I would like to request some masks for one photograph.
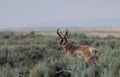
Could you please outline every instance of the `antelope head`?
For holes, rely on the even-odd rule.
[[[65,45],[66,45],[68,41],[67,40],[68,32],[68,28],[64,34],[59,30],[61,29],[57,29],[57,33],[59,37],[60,41],[60,45],[64,46]]]

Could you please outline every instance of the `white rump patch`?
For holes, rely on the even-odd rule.
[[[92,47],[89,49],[89,50],[91,54],[91,56],[97,56],[97,49]]]
[[[74,50],[73,56],[77,58],[82,59],[83,57],[83,52],[76,50],[75,52]]]

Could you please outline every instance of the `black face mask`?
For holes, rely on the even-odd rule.
[[[61,46],[63,42],[63,39],[61,39],[60,44]]]

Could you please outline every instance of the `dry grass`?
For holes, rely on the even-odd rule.
[[[102,37],[105,37],[110,35],[116,37],[120,37],[120,32],[90,32],[85,34],[89,35],[96,36]]]

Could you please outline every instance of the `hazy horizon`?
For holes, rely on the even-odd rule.
[[[55,0],[17,0],[3,0],[5,1],[0,1],[0,10],[1,8],[0,17],[0,28],[7,28],[32,27],[39,27],[43,26],[47,27],[56,26],[85,26],[120,26],[120,8],[119,10],[120,4],[119,6],[120,2],[119,0],[112,1],[114,0],[102,0],[98,1],[94,0],[87,0],[83,1],[77,0],[59,0],[61,1]]]

